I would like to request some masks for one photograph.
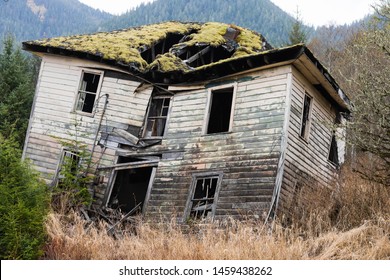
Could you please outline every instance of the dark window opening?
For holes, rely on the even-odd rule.
[[[164,134],[166,124],[169,111],[170,102],[171,98],[170,96],[159,96],[153,95],[149,105],[148,111],[148,115],[146,125],[144,136],[145,138],[156,137],[162,137]]]
[[[336,128],[341,122],[341,116],[338,112],[334,121],[334,123],[335,127],[332,130],[332,136],[330,148],[329,153],[328,160],[335,164],[336,166],[340,166],[339,165],[338,148],[336,136]]]
[[[153,167],[144,167],[142,168],[137,168],[121,170],[116,171],[116,176],[114,184],[108,205],[111,208],[115,209],[119,209],[127,214],[129,212],[140,203],[142,203],[138,211],[133,214],[140,213],[143,205],[145,201],[148,188],[152,173]]]
[[[310,114],[310,110],[312,98],[306,94],[305,95],[304,100],[303,111],[301,128],[300,135],[302,138],[307,139],[309,131]]]
[[[129,163],[142,161],[142,159],[135,157],[129,157],[123,156],[119,156],[118,159],[117,163],[119,164],[124,163]]]
[[[337,142],[335,134],[335,132],[334,131],[332,137],[331,141],[330,150],[328,159],[333,163],[338,166],[339,165],[338,152]]]
[[[97,93],[100,80],[100,74],[89,73],[87,72],[83,72],[83,75],[79,90],[78,95],[76,106],[76,110],[88,113],[92,113],[95,103]]]
[[[228,132],[230,128],[231,116],[232,108],[233,94],[234,88],[229,88],[225,89],[217,90],[211,92],[210,111],[208,119],[207,134],[226,132]]]
[[[197,178],[194,192],[190,205],[190,217],[195,219],[210,218],[213,214],[213,209],[215,200],[215,196],[219,178],[219,176],[206,176],[208,177]]]

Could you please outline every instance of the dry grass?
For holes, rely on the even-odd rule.
[[[115,238],[107,233],[107,226],[103,223],[97,224],[88,224],[78,215],[74,213],[66,215],[52,214],[48,217],[47,226],[49,238],[46,248],[46,259],[135,259],[139,260],[152,259],[164,260],[171,259],[193,259],[197,260],[216,259],[222,260],[229,259],[291,259],[295,260],[316,259],[390,259],[390,194],[388,189],[362,180],[352,174],[346,174],[347,183],[337,192],[305,192],[305,201],[312,201],[314,206],[306,205],[305,212],[295,215],[289,225],[282,227],[282,223],[276,222],[271,229],[258,222],[228,220],[222,223],[195,226],[186,234],[174,222],[162,224],[149,224],[138,220],[132,230],[125,232],[121,238]],[[297,209],[303,209],[297,202]]]

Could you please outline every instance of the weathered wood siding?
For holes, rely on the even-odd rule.
[[[59,161],[62,148],[59,138],[71,140],[76,138],[70,134],[77,134],[78,140],[86,144],[91,149],[101,121],[101,129],[107,129],[111,127],[118,127],[126,130],[129,125],[141,127],[151,90],[133,94],[140,82],[115,78],[106,75],[110,69],[102,69],[102,65],[84,60],[66,58],[47,55],[43,58],[35,96],[33,112],[31,118],[24,151],[24,157],[30,159],[37,170],[41,172],[44,179],[49,183],[53,180]],[[83,69],[98,69],[103,71],[103,79],[100,93],[98,93],[98,107],[93,117],[74,112],[74,106]],[[97,145],[93,157],[94,162],[100,159],[100,165],[112,165],[115,160],[115,150],[109,148],[103,150]],[[107,94],[108,96],[108,104],[106,110],[103,109]],[[116,147],[118,143],[104,143],[108,146]]]
[[[159,164],[147,208],[148,214],[154,216],[162,214],[167,215],[175,214],[179,217],[184,217],[186,203],[189,197],[192,175],[204,172],[223,172],[222,182],[217,203],[216,218],[228,215],[238,218],[246,214],[263,216],[268,210],[275,185],[276,170],[280,153],[280,144],[285,112],[285,99],[287,91],[287,74],[291,68],[286,66],[256,72],[231,79],[219,80],[217,85],[207,84],[205,89],[191,91],[177,92],[174,97],[167,131],[161,146],[152,148],[175,152],[176,158],[162,158]],[[237,90],[234,105],[232,132],[204,135],[204,129],[208,89],[223,85],[230,85],[237,84]]]
[[[294,205],[293,197],[298,188],[304,184],[308,184],[314,187],[318,184],[325,186],[332,183],[337,177],[337,168],[328,159],[331,142],[332,132],[332,125],[335,119],[336,111],[331,105],[294,67],[293,70],[291,92],[291,102],[289,118],[287,148],[284,164],[283,184],[279,204],[283,210],[287,210]],[[304,99],[305,93],[312,97],[309,134],[307,140],[303,139],[300,134],[302,119]],[[343,158],[344,147],[342,146],[338,151]]]

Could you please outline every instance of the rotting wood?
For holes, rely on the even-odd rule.
[[[176,56],[181,56],[179,60],[193,66],[180,71],[195,71],[191,74],[166,73],[158,67],[148,69],[149,73],[139,73],[145,83],[137,82],[138,78],[127,68],[128,73],[119,75],[103,64],[71,59],[67,61],[51,56],[45,59],[49,66],[43,70],[43,75],[39,86],[34,122],[31,134],[37,139],[48,131],[63,138],[68,119],[75,117],[82,121],[82,132],[87,134],[98,127],[96,119],[89,116],[78,116],[72,111],[81,69],[99,69],[105,72],[100,95],[111,94],[106,116],[106,124],[102,127],[99,151],[92,157],[98,161],[101,152],[102,159],[97,169],[106,179],[96,187],[99,201],[105,201],[105,188],[112,186],[115,174],[124,169],[153,168],[154,175],[150,177],[148,188],[149,204],[145,200],[143,212],[169,216],[173,210],[180,215],[189,210],[186,206],[192,176],[207,172],[225,174],[221,184],[220,201],[216,201],[217,210],[208,205],[193,206],[195,212],[214,210],[216,216],[227,215],[236,215],[242,211],[262,211],[269,207],[275,184],[283,184],[288,191],[297,173],[304,171],[311,174],[323,183],[332,178],[326,151],[331,135],[320,122],[335,113],[335,109],[329,109],[329,100],[322,96],[324,90],[330,90],[330,84],[314,86],[309,81],[322,81],[314,76],[318,74],[325,75],[326,71],[313,72],[314,77],[304,77],[293,65],[302,70],[304,75],[310,75],[305,64],[312,63],[305,47],[298,46],[246,57],[229,58],[229,62],[216,62],[231,54],[223,44],[187,44],[198,32],[189,31],[159,37],[159,41],[142,45],[142,57],[149,63],[166,52],[186,34],[191,36],[182,41],[182,45],[174,47]],[[152,78],[157,87],[167,87],[173,96],[171,100],[172,107],[166,122],[166,134],[158,135],[161,139],[155,142],[144,139],[144,145],[135,146],[148,118],[147,110],[153,87],[146,81]],[[237,86],[230,106],[232,115],[229,120],[229,128],[205,136],[205,120],[211,115],[206,112],[210,106],[206,105],[208,93],[233,84]],[[25,151],[37,164],[37,170],[44,170],[49,175],[57,155],[56,149],[61,149],[50,142],[52,155],[40,147],[45,141],[32,140]],[[301,125],[302,103],[305,90],[313,96],[313,130],[308,144],[298,137]],[[232,33],[225,33],[228,40],[235,40],[237,30],[233,28]],[[122,156],[128,156],[131,162],[123,163]],[[168,80],[178,84],[160,85]],[[298,55],[309,57],[296,61]],[[285,160],[280,160],[283,153],[288,153]],[[207,67],[192,69],[210,62]],[[91,144],[90,138],[82,138],[86,143]],[[103,108],[97,104],[97,113]],[[285,163],[285,170],[280,168]]]
[[[185,60],[183,62],[187,64],[190,64],[198,59],[208,52],[210,51],[210,46],[208,46],[206,47],[197,53]],[[203,63],[204,65],[204,60]]]
[[[120,224],[131,215],[137,211],[140,207],[142,203],[141,201],[140,203],[139,203],[121,219],[110,228],[107,231],[107,233],[110,233],[114,228]]]

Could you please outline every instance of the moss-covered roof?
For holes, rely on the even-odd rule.
[[[187,23],[170,21],[162,23],[108,32],[101,32],[93,34],[79,35],[44,39],[24,42],[23,45],[26,50],[42,52],[51,52],[69,55],[88,57],[95,60],[98,58],[103,62],[125,66],[142,73],[152,70],[162,72],[168,72],[177,71],[186,72],[224,60],[233,60],[240,57],[259,53],[271,48],[263,36],[255,32],[241,27],[217,22],[199,23]],[[160,50],[152,48],[160,43]],[[162,44],[168,45],[169,49],[161,48]]]

